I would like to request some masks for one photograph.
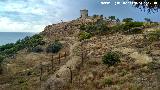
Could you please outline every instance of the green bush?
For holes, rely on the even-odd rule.
[[[92,35],[104,34],[105,33],[109,31],[109,28],[107,26],[107,22],[101,19],[98,19],[97,22],[93,23],[89,23],[86,25],[81,25],[80,28],[81,31],[84,31],[91,34]]]
[[[103,63],[109,66],[111,66],[115,64],[120,62],[120,57],[118,53],[116,52],[107,52],[102,58]]]
[[[93,18],[96,18],[100,16],[95,14],[94,13]]]
[[[149,28],[154,27],[159,25],[158,22],[146,22],[148,23],[144,23],[144,27]]]
[[[21,40],[19,40],[15,43],[5,44],[7,45],[0,46],[0,53],[3,53],[5,55],[13,54],[18,51],[27,47],[27,48],[32,47],[37,47],[35,46],[45,43],[41,40],[43,39],[41,35],[37,34],[31,37],[28,37],[28,36]]]
[[[4,56],[2,55],[0,55],[0,65],[4,59]]]
[[[84,24],[80,26],[80,30],[85,30],[86,28],[86,26]]]
[[[139,27],[143,26],[143,22],[129,22],[125,24],[123,28],[124,30],[128,30],[135,27]]]
[[[46,52],[49,53],[58,53],[62,47],[62,44],[58,41],[57,40],[52,44],[51,44],[46,48]]]
[[[151,41],[159,41],[160,39],[160,29],[159,29],[155,30],[155,31],[148,34],[147,36],[149,40],[149,41],[153,42]]]
[[[116,17],[114,16],[110,16],[108,17],[111,21],[116,20]]]
[[[128,34],[139,34],[143,33],[143,28],[137,27],[135,28],[133,28],[127,31]]]
[[[41,40],[43,40],[42,36],[38,34],[35,35],[31,37],[27,37],[22,40],[21,39],[21,43],[22,43],[27,47],[34,47],[38,45],[40,45],[44,42]]]
[[[17,49],[13,47],[14,48],[9,49],[5,49],[2,53],[4,53],[4,55],[11,55],[17,52]]]
[[[125,24],[124,24],[122,28],[123,28],[123,32],[126,34],[133,34],[142,33],[142,29],[139,28],[143,26],[143,22],[129,22]]]
[[[38,46],[36,45],[40,45],[44,44],[43,40],[42,42],[43,38],[40,34],[35,34],[37,35],[34,35],[31,37],[28,36],[21,40],[19,40],[15,43],[12,43],[0,46],[0,54],[4,56],[2,57],[10,57],[11,56],[20,50],[21,50],[25,48],[30,48]]]
[[[4,59],[4,56],[0,55],[0,74],[2,74],[2,66],[1,65]]]
[[[32,52],[34,52],[38,53],[43,52],[43,48],[41,46],[37,46],[32,48]]]
[[[119,32],[122,33],[123,31],[123,24],[119,25],[117,25],[110,27],[110,32],[113,33]]]
[[[134,20],[131,18],[125,18],[121,21],[128,23],[128,22],[132,22]]]
[[[104,80],[104,84],[109,85],[113,85],[113,83],[112,78],[107,78]]]
[[[120,24],[110,27],[109,32],[112,33],[116,33],[117,32],[125,34],[139,34],[143,32],[143,27],[142,29],[143,23],[144,22],[128,22],[124,24]]]
[[[9,49],[14,47],[14,43],[10,43],[5,45],[0,46],[0,51],[5,51],[3,50]]]
[[[80,41],[83,40],[91,38],[91,34],[86,32],[81,32],[79,35],[79,39]]]

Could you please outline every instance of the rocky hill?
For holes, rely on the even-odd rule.
[[[143,28],[144,33],[136,34],[125,34],[117,32],[118,33],[106,33],[102,35],[92,35],[92,37],[83,40],[79,40],[79,36],[82,31],[80,26],[94,23],[98,21],[94,19],[78,19],[72,21],[49,25],[45,27],[44,31],[40,33],[43,37],[45,44],[40,46],[45,50],[39,53],[32,52],[28,52],[27,48],[21,50],[17,53],[15,58],[6,58],[3,64],[3,73],[0,77],[0,90],[159,90],[160,88],[160,42],[156,41],[149,42],[147,38],[145,37],[148,30],[152,29],[154,30],[159,29],[159,25],[155,27]],[[120,62],[114,65],[110,66],[106,65],[102,61],[103,56],[108,52],[117,52],[120,57]],[[58,39],[63,47],[58,53],[47,53],[45,48],[52,43]]]

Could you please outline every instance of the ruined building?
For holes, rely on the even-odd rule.
[[[84,9],[82,10],[80,10],[80,14],[81,14],[80,18],[87,18],[88,16],[88,10]]]

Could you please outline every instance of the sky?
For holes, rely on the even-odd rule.
[[[115,16],[120,19],[127,18],[125,17],[130,17],[137,21],[143,21],[145,17],[146,18],[150,18],[152,21],[156,21],[160,22],[160,12],[159,12],[148,14],[148,12],[141,11],[140,9],[136,8],[129,4],[124,5],[122,4],[118,5],[114,5],[114,2],[123,2],[123,0],[0,0],[0,32],[40,32],[44,30],[45,26],[51,24],[61,22],[61,20],[66,21],[74,20],[75,19],[79,17],[80,17],[80,10],[83,9],[88,9],[89,11],[89,15],[91,16],[94,14],[102,15],[107,17],[110,16]],[[101,2],[103,1],[111,1],[111,4],[106,5],[108,4],[102,5]]]

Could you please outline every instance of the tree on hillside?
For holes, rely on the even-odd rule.
[[[151,19],[147,18],[145,18],[143,19],[147,22],[151,22]]]
[[[124,18],[123,21],[124,22],[128,23],[126,22],[132,22],[134,20],[131,18]]]
[[[100,15],[100,18],[103,19],[103,15]]]
[[[114,16],[109,16],[108,18],[112,21],[116,19],[116,17]]]
[[[116,22],[120,22],[120,18],[119,20],[117,17]]]
[[[57,40],[55,40],[54,43],[50,44],[46,49],[46,52],[49,53],[58,53],[62,48],[62,43],[61,43]]]
[[[93,17],[93,18],[97,18],[99,15],[94,14]]]
[[[158,13],[158,9],[160,9],[160,0],[130,0],[128,1],[136,2],[138,3],[133,3],[133,6],[137,8],[141,8],[140,9],[145,11],[147,8],[147,10],[149,13],[153,12],[153,14],[156,10]],[[146,3],[150,2],[149,3],[149,4]],[[141,5],[141,3],[142,3],[142,4]],[[147,5],[146,6],[146,4],[147,4]]]
[[[4,60],[4,56],[0,55],[0,74],[2,74],[2,61]]]

